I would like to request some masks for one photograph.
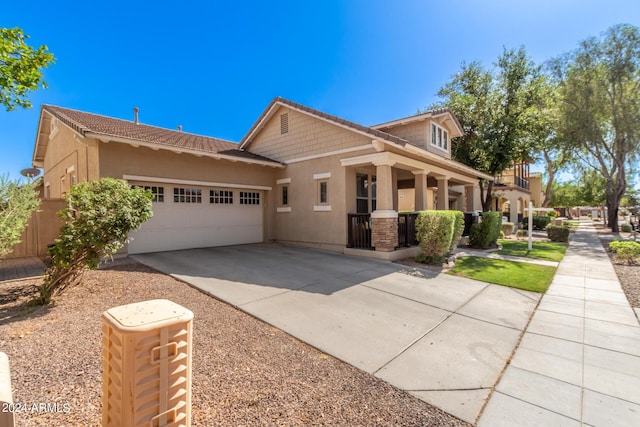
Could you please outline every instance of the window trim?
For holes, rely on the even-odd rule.
[[[439,150],[449,153],[450,140],[449,139],[449,131],[445,128],[437,123],[431,122],[430,132],[430,136],[429,140],[430,142],[430,146]]]

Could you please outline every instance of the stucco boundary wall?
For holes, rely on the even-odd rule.
[[[54,243],[55,239],[59,236],[60,229],[63,224],[62,220],[56,213],[66,207],[66,202],[61,199],[53,199],[51,200],[42,200],[37,212],[34,213],[27,223],[27,225],[21,237],[21,242],[13,248],[13,252],[5,256],[5,258],[43,257],[48,255],[47,249],[50,244]]]

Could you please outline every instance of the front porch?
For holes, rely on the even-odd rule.
[[[471,212],[479,203],[479,195],[474,194],[478,188],[477,176],[467,175],[458,164],[451,164],[460,170],[450,169],[390,152],[381,152],[342,160],[342,164],[345,168],[347,187],[347,238],[345,253],[384,259],[395,259],[417,255],[418,251],[415,228],[419,210],[456,210]]]

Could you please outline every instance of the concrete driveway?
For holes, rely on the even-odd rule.
[[[157,253],[132,256],[138,261],[181,280],[239,308],[340,359],[380,378],[468,422],[474,422],[515,348],[539,299],[539,294],[458,278],[387,262],[280,244],[255,244]]]

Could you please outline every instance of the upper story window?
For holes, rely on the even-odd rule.
[[[176,187],[174,190],[174,203],[202,203],[202,189],[186,188],[180,188]]]
[[[447,130],[436,124],[432,123],[431,126],[431,146],[447,151],[448,151],[449,142],[449,138]]]

